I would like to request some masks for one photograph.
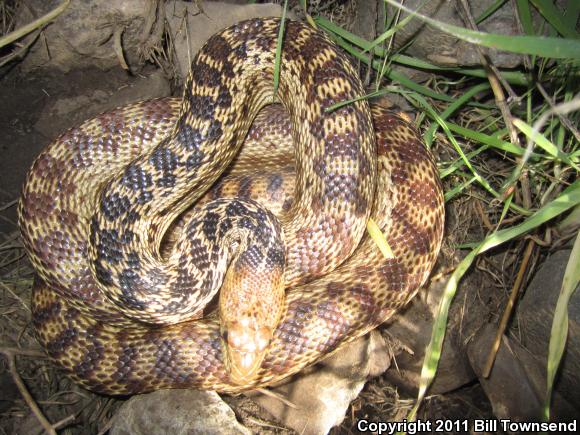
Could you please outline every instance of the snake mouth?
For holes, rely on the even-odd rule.
[[[256,377],[262,362],[265,354],[259,355],[255,353],[243,352],[239,352],[230,350],[228,357],[230,361],[230,370],[229,375],[232,382],[239,385],[252,382]]]
[[[237,385],[250,383],[256,379],[259,370],[263,361],[273,333],[268,328],[264,327],[256,329],[249,328],[241,322],[229,322],[227,325],[224,343],[226,350],[226,363],[231,381]]]

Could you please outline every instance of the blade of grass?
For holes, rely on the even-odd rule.
[[[480,24],[482,22],[494,13],[504,5],[507,1],[508,0],[496,0],[496,2],[492,4],[483,12],[475,20],[476,24]]]
[[[467,68],[445,67],[434,65],[419,59],[416,59],[403,54],[394,54],[391,58],[392,62],[411,67],[434,71],[448,72],[460,75],[464,75],[472,77],[483,78],[487,78],[485,69],[479,68]],[[511,84],[525,86],[529,84],[529,80],[527,79],[526,75],[518,71],[500,71],[501,78]]]
[[[378,247],[383,255],[387,259],[391,259],[395,258],[395,257],[383,233],[379,227],[371,217],[367,223],[367,230],[370,236]]]
[[[555,113],[564,115],[580,109],[580,94],[568,101],[560,104],[542,112],[541,114],[535,122],[524,154],[510,176],[504,183],[501,190],[504,192],[512,188],[517,180],[518,180],[523,169],[532,152],[533,146],[532,138],[536,138],[543,126],[549,119],[551,115]],[[552,144],[549,144],[553,147],[556,147]],[[570,165],[572,166],[576,169],[575,165]]]
[[[442,128],[467,167],[476,178],[480,185],[496,198],[503,201],[501,195],[491,186],[487,180],[478,173],[464,153],[461,147],[449,129],[446,122],[439,117],[439,116],[427,101],[421,95],[413,95],[409,93],[403,93],[410,102],[416,106],[421,107],[426,110],[427,114],[435,120]],[[509,206],[519,213],[525,215],[530,215],[531,212],[513,203]]]
[[[389,38],[406,25],[414,18],[409,15],[402,20],[395,26],[389,29],[382,34],[369,44],[369,46],[363,50],[363,53],[369,52]]]
[[[276,51],[275,55],[274,76],[274,96],[276,96],[279,84],[281,63],[281,58],[283,42],[284,31],[285,27],[286,13],[288,4],[288,0],[285,0],[281,18],[279,31],[277,41]]]
[[[497,138],[453,123],[447,122],[446,125],[450,130],[459,134],[466,138],[468,138],[483,143],[500,150],[507,152],[516,156],[523,156],[526,150],[520,146]],[[540,157],[537,154],[533,153],[531,157],[536,158]]]
[[[563,14],[560,12],[551,0],[530,0],[531,2],[550,25],[566,38],[578,38],[580,35],[575,31],[573,27],[568,26]]]
[[[528,35],[535,35],[531,13],[529,5],[529,0],[516,0],[516,6],[519,18],[523,28],[524,32]]]
[[[59,15],[68,7],[70,0],[64,0],[61,4],[51,11],[43,16],[26,25],[25,25],[2,37],[0,37],[0,47],[3,47],[17,40],[40,27],[44,26],[53,20]]]
[[[439,175],[441,179],[443,179],[448,176],[452,174],[459,169],[464,166],[464,162],[462,158],[458,158],[452,163],[448,165],[445,169],[439,171]],[[491,147],[488,145],[483,145],[477,149],[465,155],[470,162],[472,158],[478,155]]]
[[[567,9],[563,16],[563,20],[569,28],[574,28],[580,17],[580,2],[576,1],[569,1],[567,4]]]
[[[555,377],[566,345],[568,330],[568,304],[570,299],[580,282],[580,233],[578,233],[566,268],[560,293],[555,309],[551,331],[547,364],[547,386],[544,410],[544,419],[549,422],[551,399]]]
[[[477,180],[477,176],[473,176],[468,180],[466,181],[461,184],[454,186],[452,189],[445,192],[444,197],[445,202],[447,202],[456,196]]]
[[[323,17],[317,17],[315,22],[323,29],[332,34],[339,36],[340,38],[334,38],[336,42],[360,60],[365,61],[368,65],[368,58],[364,53],[369,51],[371,43],[351,33],[331,22]],[[465,68],[443,67],[431,64],[423,60],[414,58],[401,54],[394,54],[390,57],[392,62],[406,66],[434,71],[442,71],[481,78],[487,78],[486,73],[484,69],[478,68]],[[512,84],[521,85],[528,85],[528,80],[524,74],[516,71],[501,71],[502,78]],[[384,57],[387,53],[380,47],[374,47],[374,52],[377,56]],[[359,51],[350,45],[343,42],[341,38],[359,48],[363,51]],[[372,66],[379,72],[380,68]]]
[[[449,309],[460,280],[478,255],[517,237],[550,220],[580,203],[580,180],[578,180],[563,191],[561,195],[537,211],[520,224],[491,234],[486,238],[462,260],[450,277],[443,294],[434,323],[431,339],[426,351],[424,362],[422,368],[417,401],[408,416],[408,420],[414,420],[417,412],[425,396],[427,390],[434,378],[439,362],[445,332]]]
[[[467,91],[453,102],[440,114],[440,118],[444,120],[469,101],[473,97],[483,91],[488,90],[490,86],[489,83],[481,83],[481,84],[474,86]],[[424,135],[424,138],[428,146],[430,146],[433,140],[435,134],[437,130],[439,124],[433,122]]]
[[[414,11],[392,0],[384,0],[389,3],[411,14],[415,15],[433,26],[462,40],[479,45],[506,51],[523,54],[537,55],[553,59],[563,59],[567,58],[574,59],[580,59],[580,41],[573,39],[567,39],[554,37],[530,36],[521,36],[493,34],[476,31],[444,23],[430,18]]]
[[[534,142],[551,156],[564,162],[573,167],[576,171],[580,171],[580,169],[570,158],[567,154],[563,152],[555,145],[551,142],[541,133],[534,131],[533,127],[519,119],[514,119],[513,124],[530,139]]]

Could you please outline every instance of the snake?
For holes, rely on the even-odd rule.
[[[261,18],[240,22],[212,36],[193,60],[182,98],[167,98],[139,102],[103,113],[65,132],[45,148],[33,163],[24,184],[18,210],[23,245],[36,272],[32,293],[32,319],[39,341],[52,361],[78,384],[101,394],[126,395],[168,388],[197,388],[232,393],[268,386],[292,375],[380,325],[411,300],[426,281],[437,258],[443,236],[444,200],[434,158],[409,122],[382,107],[366,103],[362,84],[348,58],[321,32],[297,21],[285,21],[278,89],[273,88],[280,18]],[[251,350],[260,354],[252,360],[249,378],[232,373],[230,349],[240,340],[220,321],[226,283],[233,287],[225,293],[235,299],[235,290],[245,289],[241,319],[230,321],[257,340]],[[373,239],[364,233],[371,217],[388,241],[394,256],[386,258]],[[272,319],[265,332],[252,321]],[[243,365],[249,349],[244,347],[237,361]],[[283,283],[283,295],[269,290]]]

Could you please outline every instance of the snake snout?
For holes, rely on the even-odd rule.
[[[245,317],[240,320],[226,323],[224,338],[225,342],[227,363],[226,364],[229,369],[230,379],[237,384],[244,384],[253,381],[257,374],[266,353],[266,350],[272,338],[272,331],[268,328],[263,326],[259,327]]]

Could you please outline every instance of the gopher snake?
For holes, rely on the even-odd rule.
[[[200,265],[217,258],[199,254],[200,248],[190,245],[187,252],[203,257],[197,265],[186,255],[173,254],[195,238],[206,244],[212,236],[194,224],[182,224],[169,255],[160,254],[168,227],[212,185],[234,157],[259,109],[273,101],[271,81],[279,19],[258,19],[239,23],[213,36],[195,58],[182,101],[166,99],[143,102],[105,113],[63,134],[36,159],[25,184],[19,208],[20,224],[25,247],[38,274],[33,291],[33,320],[40,340],[51,358],[79,383],[103,394],[129,394],[164,388],[195,387],[233,392],[269,384],[297,371],[380,324],[407,302],[424,282],[438,254],[443,228],[442,192],[433,160],[411,127],[395,115],[375,106],[370,113],[367,103],[359,101],[327,113],[332,104],[362,96],[362,87],[347,59],[320,33],[299,23],[288,22],[284,42],[279,97],[290,119],[271,109],[260,115],[247,138],[247,143],[270,128],[280,133],[271,146],[280,156],[288,153],[289,133],[296,144],[294,200],[279,204],[287,264],[284,279],[288,288],[280,319],[256,376],[243,385],[232,381],[224,365],[219,321],[213,316],[191,321],[227,275],[225,267],[203,269]],[[285,182],[281,172],[265,173],[256,163],[265,159],[264,145],[246,144],[235,166],[257,168],[267,180],[268,202]],[[370,239],[360,241],[370,212],[388,239],[396,258],[386,260]],[[252,199],[252,177],[238,176],[239,193]],[[208,196],[228,195],[222,181]],[[186,281],[200,285],[200,292],[192,292]]]

